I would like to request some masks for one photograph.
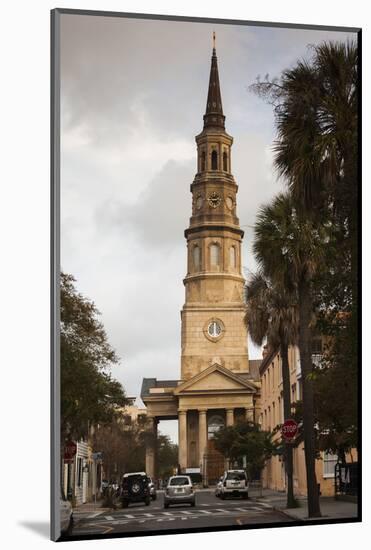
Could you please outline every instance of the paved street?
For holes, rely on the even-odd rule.
[[[96,511],[88,511],[78,510],[74,512],[75,524],[72,535],[102,534],[119,533],[134,531],[147,531],[170,529],[177,529],[239,525],[284,522],[292,521],[289,517],[278,511],[273,510],[269,504],[262,503],[236,498],[223,501],[215,497],[212,491],[201,491],[196,494],[196,506],[193,508],[188,505],[175,505],[165,510],[163,504],[163,492],[158,492],[157,500],[152,502],[150,506],[145,506],[141,504],[131,504],[128,508],[111,511],[96,509]]]

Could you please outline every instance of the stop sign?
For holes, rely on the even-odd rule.
[[[71,441],[65,444],[64,453],[64,459],[67,461],[69,461],[73,459],[76,454],[77,450],[77,446],[75,442]]]
[[[283,437],[285,441],[290,442],[294,440],[298,432],[298,425],[296,421],[292,419],[287,419],[282,426],[281,432]]]

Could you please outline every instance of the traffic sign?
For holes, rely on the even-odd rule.
[[[291,442],[296,438],[298,431],[298,425],[296,421],[292,419],[287,419],[282,426],[281,430],[282,436],[286,442]]]
[[[92,452],[92,457],[94,461],[101,460],[103,459],[103,452],[94,452],[93,454]]]
[[[77,450],[77,445],[75,442],[71,441],[70,441],[66,443],[64,449],[64,460],[67,461],[72,461],[76,454]]]

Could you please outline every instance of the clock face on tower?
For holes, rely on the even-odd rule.
[[[221,203],[221,198],[219,194],[215,192],[212,192],[208,197],[208,203],[210,207],[214,208],[218,207]]]
[[[209,336],[216,338],[217,337],[221,334],[221,330],[222,330],[218,322],[214,321],[213,321],[209,324],[208,328],[208,332]]]

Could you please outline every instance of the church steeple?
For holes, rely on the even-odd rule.
[[[231,147],[234,139],[224,130],[224,117],[221,99],[216,52],[214,41],[207,103],[203,131],[196,136],[197,150],[197,172],[191,185],[192,201],[192,214],[189,225],[185,232],[188,252],[187,263],[187,272],[184,282],[186,293],[185,302],[182,312],[182,342],[181,379],[186,381],[217,362],[234,373],[249,373],[247,342],[247,331],[244,322],[245,311],[244,296],[244,278],[242,272],[241,245],[244,231],[240,228],[236,210],[236,199],[238,188],[231,171]]]
[[[203,117],[204,121],[204,129],[211,127],[225,129],[225,117],[223,113],[218,70],[215,42],[215,31],[213,34],[213,45],[208,93],[205,116]]]

